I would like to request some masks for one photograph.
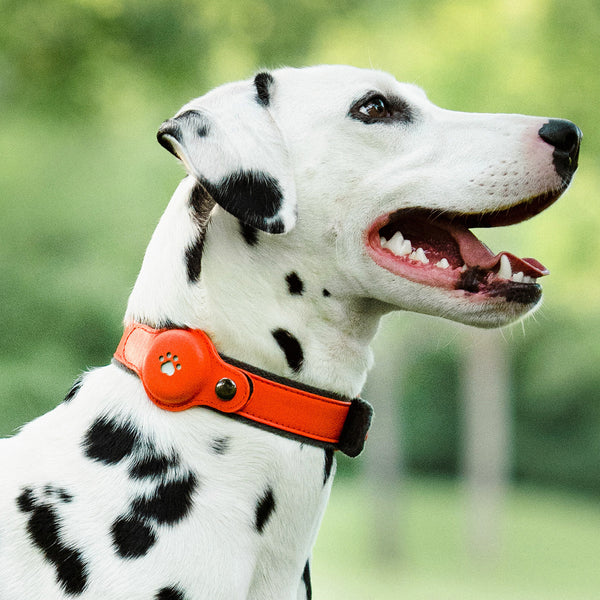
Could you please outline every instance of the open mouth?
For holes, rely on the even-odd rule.
[[[507,252],[495,254],[470,231],[469,227],[495,227],[521,222],[539,213],[556,200],[563,190],[540,195],[499,211],[474,214],[447,213],[421,208],[403,209],[378,218],[368,230],[366,243],[368,252],[377,264],[395,274],[420,284],[452,290],[462,290],[479,299],[497,297],[523,304],[534,304],[541,298],[541,288],[536,280],[550,272],[535,258],[520,258]]]

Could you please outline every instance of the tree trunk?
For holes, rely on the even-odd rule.
[[[500,332],[470,329],[466,332],[461,377],[463,404],[463,455],[462,460],[467,500],[467,532],[469,547],[475,557],[493,560],[500,549],[503,505],[510,468],[510,377],[508,348]]]

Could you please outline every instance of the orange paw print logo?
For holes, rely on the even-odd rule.
[[[179,360],[178,356],[172,355],[169,351],[166,355],[161,355],[159,358],[161,365],[160,369],[162,373],[166,375],[171,376],[177,371],[181,370],[182,366],[178,361]]]

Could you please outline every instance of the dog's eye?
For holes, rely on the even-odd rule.
[[[380,119],[389,118],[392,116],[392,112],[386,100],[380,96],[371,98],[362,104],[358,109],[359,113],[370,119]]]
[[[412,122],[414,115],[408,104],[402,98],[394,96],[387,98],[380,93],[373,91],[364,96],[353,104],[348,114],[349,117],[367,124],[388,123],[408,123]]]

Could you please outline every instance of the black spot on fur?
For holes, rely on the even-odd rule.
[[[258,242],[258,230],[255,228],[240,221],[240,227],[241,233],[246,243],[250,246],[255,246]]]
[[[186,248],[185,254],[185,258],[187,269],[187,276],[190,283],[196,282],[200,276],[201,268],[201,262],[203,253],[204,241],[204,237],[198,237],[191,245]]]
[[[293,295],[302,295],[304,291],[304,284],[296,272],[291,272],[286,276],[286,280],[288,287],[289,293]]]
[[[192,508],[192,496],[197,486],[196,476],[188,473],[187,477],[170,482],[160,483],[149,497],[136,498],[132,505],[133,512],[142,518],[155,520],[159,524],[173,524],[184,518]]]
[[[87,586],[88,571],[87,566],[80,551],[66,544],[61,538],[60,523],[60,518],[56,509],[51,503],[37,499],[32,488],[25,488],[16,501],[20,511],[30,514],[27,524],[27,532],[33,544],[39,548],[46,560],[52,564],[56,572],[56,578],[60,586],[67,594],[74,595],[81,594]]]
[[[30,512],[34,509],[35,505],[35,499],[33,489],[29,487],[23,489],[22,493],[17,497],[16,502],[18,509],[22,512]]]
[[[284,229],[283,222],[276,217],[281,208],[283,201],[283,194],[277,180],[266,173],[254,171],[238,171],[222,179],[214,184],[204,179],[200,180],[202,184],[217,204],[246,224],[270,233],[282,233]]]
[[[298,340],[289,331],[282,329],[272,330],[272,334],[278,344],[284,353],[289,366],[294,372],[298,372],[303,365],[304,357],[302,348]]]
[[[65,503],[70,503],[73,499],[72,495],[67,492],[64,488],[58,488],[51,485],[46,485],[44,488],[44,493],[47,497],[51,498],[55,498]]]
[[[200,183],[196,183],[190,192],[189,204],[193,211],[194,218],[197,220],[198,224],[204,227],[214,206],[214,202],[208,194],[204,187]]]
[[[97,418],[87,431],[82,444],[86,456],[90,459],[110,465],[116,464],[131,454],[139,440],[139,433],[130,422],[119,422],[104,416]]]
[[[131,477],[138,479],[149,478],[153,479],[163,475],[172,467],[176,467],[179,463],[179,459],[176,455],[168,456],[157,453],[153,448],[148,454],[140,456],[132,465],[129,470]]]
[[[312,600],[312,589],[309,560],[307,561],[304,569],[302,579],[305,587],[306,593],[306,600]]]
[[[58,492],[60,500],[66,503],[70,503],[73,499],[72,495],[67,492],[64,490],[59,490]]]
[[[326,297],[330,297],[331,295],[331,294],[328,289],[323,289],[322,292],[323,296]]]
[[[262,105],[266,107],[270,104],[270,88],[274,81],[273,76],[268,72],[261,72],[256,75],[254,81],[255,86],[257,91],[257,101]]]
[[[334,452],[332,448],[327,448],[324,452],[324,474],[323,485],[325,485],[330,477],[333,464]]]
[[[65,403],[69,403],[77,394],[81,387],[83,383],[83,382],[82,378],[80,378],[75,381],[73,385],[69,391],[66,395],[63,401]]]
[[[217,454],[222,455],[226,453],[230,450],[231,439],[228,437],[220,437],[213,440],[211,444],[211,448],[213,452]]]
[[[255,526],[258,532],[262,533],[276,507],[273,491],[269,486],[264,495],[259,500],[256,507],[255,516]]]
[[[134,515],[127,515],[116,520],[111,529],[111,534],[113,539],[113,543],[119,556],[123,558],[136,558],[144,556],[156,541],[156,535],[149,523]]]
[[[161,589],[157,593],[154,600],[185,600],[185,595],[177,587],[173,586],[169,586]]]
[[[207,193],[204,187],[198,183],[193,188],[190,195],[189,203],[192,210],[192,215],[198,227],[198,234],[194,241],[186,248],[185,257],[188,281],[192,283],[196,282],[200,275],[206,228],[210,217],[210,214],[214,206],[214,202]]]

